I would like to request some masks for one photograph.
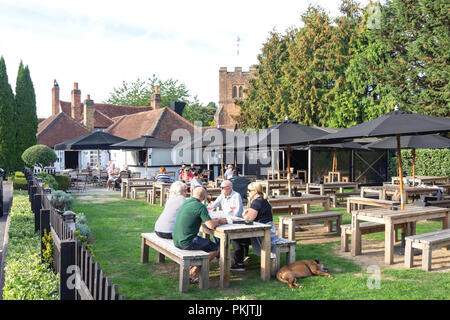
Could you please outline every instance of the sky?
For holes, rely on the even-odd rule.
[[[301,27],[300,15],[305,12],[309,4],[319,4],[333,17],[339,15],[339,0],[314,0],[242,1],[192,0],[151,1],[81,0],[76,1],[58,0],[0,0],[0,54],[6,61],[9,82],[14,92],[18,68],[21,61],[29,67],[35,90],[38,118],[51,116],[51,91],[54,79],[59,83],[61,100],[70,101],[74,82],[78,82],[83,101],[88,93],[97,104],[106,101],[115,87],[120,87],[123,81],[134,81],[139,77],[145,79],[155,75],[162,80],[173,79],[185,84],[192,98],[196,96],[204,105],[211,101],[217,104],[219,95],[219,67],[226,67],[232,72],[237,65],[247,72],[250,66],[257,63],[257,57],[272,30],[283,33],[288,27]],[[369,1],[360,0],[364,5]]]

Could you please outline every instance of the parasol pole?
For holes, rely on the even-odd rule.
[[[400,145],[401,147],[400,140],[400,134],[398,134],[396,135],[397,141],[397,157],[399,174],[400,188],[400,194],[401,206],[401,210],[404,210],[405,205],[404,192],[403,178],[402,167],[401,150]]]
[[[412,172],[413,188],[415,185],[415,159],[416,155],[415,152],[415,148],[412,148]]]
[[[147,173],[148,159],[148,147],[146,150],[146,160],[145,173],[145,177],[147,180]]]
[[[287,171],[288,183],[288,187],[289,197],[291,197],[291,183],[290,166],[290,160],[291,144],[287,145]]]
[[[337,171],[337,152],[336,148],[333,148],[333,156],[332,173],[331,182],[334,182],[335,171]]]

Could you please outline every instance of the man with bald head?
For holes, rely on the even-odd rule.
[[[202,250],[208,252],[210,255],[210,261],[216,257],[219,253],[219,245],[207,239],[198,236],[198,235],[202,221],[210,229],[215,229],[217,226],[228,223],[225,218],[215,219],[210,218],[207,208],[201,203],[206,199],[207,195],[205,188],[197,187],[192,192],[192,196],[182,204],[176,216],[174,227],[172,232],[173,242],[176,247],[185,250]],[[190,274],[191,282],[195,283],[198,282],[198,277],[200,270],[200,266],[191,267]]]
[[[226,180],[221,183],[221,195],[215,200],[211,206],[214,208],[220,207],[224,213],[239,217],[242,217],[243,210],[243,206],[242,199],[239,193],[233,190],[232,185],[232,181]]]

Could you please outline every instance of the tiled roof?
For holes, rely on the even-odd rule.
[[[115,123],[104,131],[128,140],[138,138],[144,135],[150,135],[167,142],[171,142],[172,133],[178,129],[186,129],[192,135],[194,131],[194,125],[169,108],[165,107],[165,108],[142,112],[124,116],[117,120]]]
[[[60,112],[59,114],[53,115],[41,122],[38,126],[37,138],[38,144],[43,144],[53,148],[56,144],[84,135],[91,133],[86,127],[79,122],[75,120],[64,112]]]
[[[152,107],[148,106],[126,106],[110,104],[94,104],[94,108],[96,112],[94,114],[94,127],[105,128],[109,126],[113,123],[113,119],[125,115],[133,114],[135,113],[152,110]],[[60,106],[62,111],[71,116],[71,102],[60,101]],[[84,111],[83,106],[81,110],[81,114],[82,116]],[[77,120],[82,121],[82,118]]]

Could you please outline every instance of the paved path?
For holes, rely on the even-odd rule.
[[[3,215],[0,219],[0,300],[2,300],[2,294],[4,282],[3,275],[3,269],[4,265],[2,260],[3,256],[4,243],[5,235],[8,231],[6,229],[6,225],[10,210],[12,203],[13,191],[13,187],[12,182],[8,181],[3,181]]]

